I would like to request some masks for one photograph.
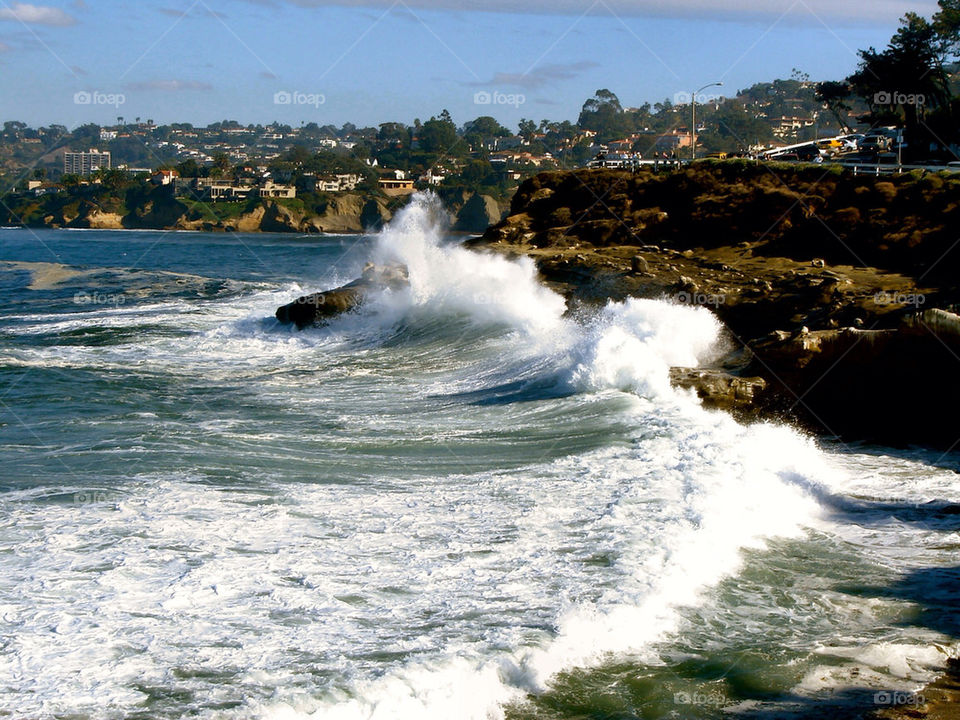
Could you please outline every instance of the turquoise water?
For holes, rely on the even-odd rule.
[[[477,255],[447,240],[429,199],[420,199],[379,237],[303,237],[190,233],[0,230],[0,710],[13,717],[128,718],[598,718],[852,716],[885,700],[908,702],[955,646],[958,541],[956,456],[823,444],[773,424],[743,427],[669,387],[667,369],[709,360],[723,331],[707,311],[653,300],[629,302],[570,317],[561,299],[537,284],[531,264]],[[299,331],[276,325],[273,309],[299,295],[350,281],[367,260],[400,260],[411,268],[411,291],[385,294],[326,327]]]

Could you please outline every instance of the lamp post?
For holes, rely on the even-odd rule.
[[[691,158],[692,161],[696,159],[696,144],[697,140],[696,129],[696,101],[697,95],[707,88],[718,86],[722,86],[723,82],[714,82],[706,85],[693,93],[691,100]]]

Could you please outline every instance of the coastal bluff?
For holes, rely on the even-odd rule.
[[[89,193],[81,197],[53,194],[32,198],[21,198],[20,202],[0,207],[0,225],[59,228],[98,229],[147,229],[214,232],[321,234],[356,234],[379,230],[405,202],[406,198],[391,198],[367,191],[332,193],[319,205],[307,203],[299,198],[254,198],[239,202],[217,202],[203,201],[184,195],[177,196],[166,187],[157,187],[146,191],[121,193]],[[491,196],[454,188],[445,190],[439,194],[456,232],[480,233],[493,223],[498,222],[503,214],[500,204]]]
[[[631,296],[660,298],[710,309],[725,325],[727,351],[708,368],[674,368],[673,384],[695,390],[706,406],[728,409],[743,417],[785,419],[829,436],[899,444],[914,443],[946,448],[960,440],[960,424],[952,419],[960,401],[960,385],[954,381],[960,369],[960,274],[960,180],[947,173],[856,177],[837,167],[757,164],[750,161],[701,161],[669,173],[581,170],[543,172],[520,185],[507,216],[470,244],[509,255],[524,254],[534,258],[544,282],[579,304],[594,305]]]

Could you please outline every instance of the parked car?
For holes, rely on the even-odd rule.
[[[892,139],[888,136],[884,134],[870,134],[861,139],[858,144],[858,149],[863,152],[878,153],[888,150],[892,143]]]
[[[842,150],[845,151],[857,151],[859,148],[859,142],[866,137],[862,134],[851,134],[844,136],[841,139],[843,145]]]

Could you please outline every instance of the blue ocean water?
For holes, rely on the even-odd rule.
[[[668,368],[707,362],[723,330],[708,310],[636,299],[572,317],[561,298],[537,283],[534,265],[467,251],[448,238],[433,201],[422,196],[378,236],[360,237],[0,229],[0,712],[13,717],[130,718],[598,718],[852,716],[886,701],[909,702],[956,648],[955,593],[958,585],[957,456],[823,443],[772,423],[744,427],[669,386]],[[410,291],[384,293],[328,326],[300,331],[276,324],[273,310],[299,295],[350,281],[367,261],[403,261],[411,271]]]

